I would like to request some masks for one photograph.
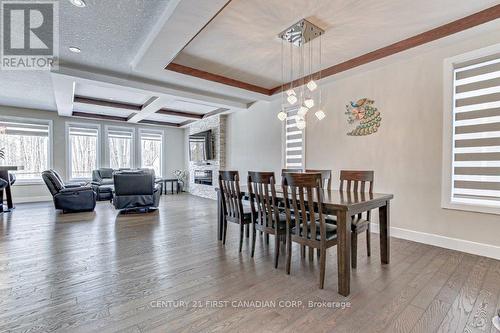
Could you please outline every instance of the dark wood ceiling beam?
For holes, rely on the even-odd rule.
[[[230,109],[223,108],[219,108],[219,109],[209,112],[203,115],[203,119],[220,114],[221,113],[228,111]]]
[[[178,64],[172,62],[165,67],[165,69],[179,73],[222,84],[242,89],[259,93],[266,95],[271,94],[269,89],[258,86],[240,81],[215,74],[193,68],[186,66]]]
[[[158,114],[173,116],[189,118],[197,119],[201,119],[203,118],[203,114],[194,113],[181,111],[174,110],[163,108],[155,112]]]
[[[157,121],[144,119],[138,122],[140,124],[148,124],[165,126],[172,127],[179,127],[182,125],[178,123],[165,122],[161,121]]]
[[[138,112],[142,109],[143,105],[134,104],[130,103],[114,101],[107,100],[94,98],[75,95],[74,99],[74,103],[84,104],[89,105],[105,107],[116,108],[134,111]]]

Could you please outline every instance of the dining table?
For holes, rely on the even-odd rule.
[[[353,216],[378,208],[379,220],[380,256],[381,264],[385,265],[390,263],[390,201],[394,198],[393,194],[371,193],[362,193],[322,189],[321,193],[323,205],[323,213],[329,215],[336,216],[337,222],[337,246],[338,282],[338,293],[347,297],[350,293],[351,261],[351,220]],[[217,196],[218,218],[217,230],[218,240],[222,241],[224,219],[223,208],[220,192],[216,187]],[[249,200],[249,192],[247,186],[240,186],[240,191],[244,200]],[[283,201],[283,192],[281,186],[276,186],[276,194],[278,200]],[[313,199],[317,205],[317,198],[313,195]]]

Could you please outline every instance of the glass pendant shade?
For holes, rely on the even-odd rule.
[[[295,95],[291,95],[287,97],[287,101],[292,105],[294,105],[297,101],[298,100],[296,96]]]
[[[306,125],[305,119],[301,117],[297,117],[296,122],[296,127],[301,130],[305,129]]]
[[[304,103],[305,106],[310,109],[310,108],[314,107],[315,103],[313,99],[311,98],[309,98],[305,100]]]
[[[287,115],[284,111],[280,111],[277,116],[280,121],[284,121],[287,117]]]
[[[321,120],[325,118],[326,116],[325,112],[324,111],[320,109],[321,110],[319,110],[315,112],[315,116],[316,116],[318,120]]]
[[[307,83],[306,87],[307,85],[307,87],[311,92],[317,89],[317,85],[315,81],[313,80],[311,80]]]
[[[297,111],[298,116],[303,117],[306,115],[309,110],[310,109],[305,106],[301,106],[298,111],[298,113]]]
[[[286,91],[287,96],[296,95],[295,91],[292,89],[290,89]]]

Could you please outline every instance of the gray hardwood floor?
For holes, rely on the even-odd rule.
[[[245,242],[242,254],[238,254],[238,228],[230,224],[226,247],[216,240],[216,205],[214,201],[183,194],[162,196],[160,210],[154,213],[121,215],[116,212],[108,202],[100,202],[94,213],[62,214],[55,211],[50,203],[19,204],[14,212],[2,215],[0,226],[0,332],[272,332],[495,332],[490,321],[496,307],[500,307],[500,261],[392,238],[391,265],[381,267],[377,237],[373,237],[371,258],[367,258],[364,238],[359,241],[358,268],[352,272],[352,294],[346,298],[337,293],[336,248],[330,249],[327,258],[327,273],[324,291],[318,289],[319,269],[317,260],[302,259],[298,248],[294,247],[291,276],[285,275],[283,255],[278,269],[273,268],[274,243],[272,237],[269,245],[258,238],[255,258],[250,258],[249,241]],[[238,301],[255,301],[247,305]]]

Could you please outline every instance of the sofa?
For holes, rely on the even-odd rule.
[[[53,198],[55,208],[63,211],[63,213],[72,212],[93,211],[96,205],[96,201],[97,195],[91,186],[88,186],[83,183],[77,183],[65,184],[60,175],[54,170],[47,170],[42,173],[42,178],[47,186]]]
[[[115,170],[108,168],[100,168],[92,171],[92,186],[97,195],[97,200],[100,201],[107,200],[111,201],[113,197],[114,186],[113,185],[113,174]]]
[[[133,170],[118,171],[113,174],[115,194],[113,198],[113,204],[115,208],[121,210],[153,209],[158,208],[161,191],[161,186],[155,183],[155,178],[154,171],[141,169],[142,170]]]

